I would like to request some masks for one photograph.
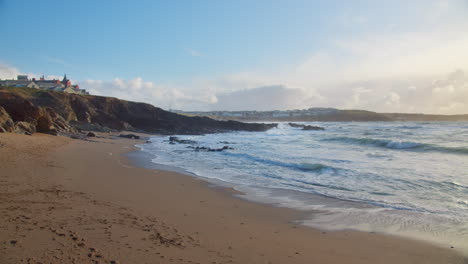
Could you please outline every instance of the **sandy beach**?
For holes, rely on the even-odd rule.
[[[233,190],[213,186],[199,179],[176,173],[135,167],[123,154],[133,150],[135,144],[142,144],[143,140],[119,139],[113,138],[108,135],[87,140],[81,140],[38,134],[31,136],[3,133],[0,138],[0,264],[21,263],[467,263],[468,259],[449,247],[444,248],[422,242],[381,234],[351,231],[326,232],[294,224],[301,218],[302,212],[249,202],[232,196]]]

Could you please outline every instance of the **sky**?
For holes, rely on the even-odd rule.
[[[0,79],[13,78],[18,74],[41,75],[57,78],[65,73],[75,83],[94,94],[150,103],[165,109],[198,110],[272,110],[303,109],[313,107],[334,107],[342,109],[363,109],[381,112],[400,112],[450,114],[468,114],[468,0],[407,0],[379,1],[250,0],[222,1],[217,0],[177,1],[136,0],[132,1],[106,0],[61,1],[57,0],[0,0]]]

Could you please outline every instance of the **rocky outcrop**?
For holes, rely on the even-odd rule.
[[[228,146],[224,146],[220,148],[213,148],[207,147],[201,146],[203,147],[197,146],[190,146],[187,148],[191,148],[195,150],[196,151],[216,152],[218,152],[226,150],[232,150],[233,148]]]
[[[169,139],[169,143],[172,144],[178,143],[181,144],[195,144],[198,142],[190,140],[180,139],[179,138],[174,136],[170,136]]]
[[[322,127],[309,125],[305,125],[302,129],[303,130],[326,130]]]
[[[132,134],[120,134],[119,137],[131,139],[140,139],[140,136]]]
[[[38,106],[29,100],[24,96],[3,90],[0,90],[0,105],[5,112],[7,112],[14,124],[14,129],[6,132],[10,132],[13,131],[18,133],[29,134],[37,132],[56,135],[60,132],[74,133],[77,130],[72,127],[58,114],[51,108]]]
[[[20,121],[15,123],[15,128],[13,132],[21,134],[31,135],[36,132],[36,130],[35,126],[31,123],[23,121]]]
[[[25,122],[30,124],[37,132],[53,134],[65,134],[75,133],[80,130],[108,132],[125,130],[129,131],[165,134],[200,134],[233,131],[264,131],[277,125],[275,124],[245,123],[234,121],[219,121],[204,117],[191,117],[172,113],[145,103],[132,102],[109,97],[81,95],[40,90],[28,88],[8,88],[2,87],[0,91],[0,104],[10,116],[13,122]]]
[[[10,132],[14,131],[15,127],[15,125],[13,121],[10,116],[4,108],[0,106],[0,132]]]
[[[288,123],[289,126],[297,128],[302,128],[302,130],[326,130],[323,127],[308,125],[293,123]]]

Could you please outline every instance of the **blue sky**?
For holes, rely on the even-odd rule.
[[[143,78],[169,80],[197,75],[209,75],[256,68],[269,68],[276,64],[284,64],[293,63],[307,53],[325,43],[324,37],[333,26],[327,19],[334,14],[332,9],[340,5],[326,5],[309,1],[298,2],[291,6],[287,1],[88,1],[21,1],[4,1],[2,8],[1,23],[8,26],[0,28],[1,35],[11,36],[15,41],[2,43],[2,60],[26,71],[45,71],[49,73],[68,71],[76,78],[112,78],[116,76],[124,78],[131,78],[137,75]]]
[[[466,94],[464,86],[454,88],[457,96],[438,103],[437,108],[432,107],[434,98],[428,98],[423,102],[411,102],[407,89],[429,92],[444,88],[431,86],[434,80],[450,78],[452,72],[465,69],[468,63],[467,53],[462,48],[467,41],[468,2],[464,0],[454,1],[437,0],[393,1],[178,1],[159,1],[145,0],[131,1],[91,0],[67,1],[0,0],[0,35],[4,36],[0,44],[0,65],[10,74],[18,72],[34,75],[43,74],[57,76],[66,72],[72,79],[94,93],[153,103],[166,108],[175,108],[204,110],[223,109],[223,104],[219,100],[237,92],[259,89],[274,92],[282,89],[298,96],[281,101],[262,102],[260,97],[257,105],[238,104],[245,108],[259,109],[280,108],[284,109],[328,106],[344,108],[362,108],[379,111],[400,111],[450,113],[468,110],[468,106],[452,99]],[[231,104],[231,110],[237,110],[235,104]],[[366,97],[378,98],[370,102]]]

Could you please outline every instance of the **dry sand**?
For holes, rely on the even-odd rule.
[[[0,136],[0,263],[239,263],[444,263],[468,263],[466,258],[456,253],[455,249],[437,247],[426,243],[385,235],[351,231],[327,232],[295,225],[293,221],[301,218],[301,213],[292,210],[253,203],[236,198],[226,189],[209,187],[207,183],[191,177],[171,172],[158,171],[135,167],[121,154],[129,151],[140,141],[125,139],[95,138],[89,141],[42,135],[27,136],[5,133]]]

